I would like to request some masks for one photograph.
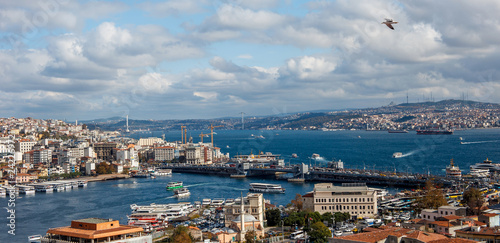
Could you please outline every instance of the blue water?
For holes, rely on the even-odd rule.
[[[494,162],[500,162],[500,129],[479,130],[457,131],[452,135],[433,136],[417,135],[413,132],[405,134],[390,134],[386,132],[346,131],[327,132],[315,131],[230,131],[218,130],[214,136],[215,145],[220,147],[222,152],[233,155],[240,154],[257,153],[261,151],[282,154],[287,163],[299,163],[324,164],[331,159],[340,159],[345,162],[346,167],[399,171],[441,174],[452,157],[459,167],[466,171],[469,166],[488,158]],[[0,242],[27,242],[27,235],[43,234],[50,228],[70,225],[71,220],[92,217],[119,219],[121,223],[126,223],[126,215],[130,213],[130,204],[171,203],[179,201],[172,197],[172,192],[164,190],[167,182],[181,180],[192,193],[190,197],[180,201],[200,201],[204,198],[235,198],[248,192],[248,184],[254,182],[277,182],[272,180],[258,179],[233,179],[226,177],[174,173],[172,176],[153,179],[136,178],[132,179],[89,183],[87,188],[81,188],[63,192],[56,192],[48,194],[38,193],[33,196],[20,195],[16,202],[16,237],[8,234],[7,219],[8,215],[6,210],[0,210]],[[303,194],[313,189],[313,183],[297,184],[279,181],[286,190],[286,194],[265,194],[265,199],[270,199],[272,204],[285,205],[293,199],[296,193]],[[161,136],[165,132],[166,140],[180,140],[180,131],[132,134],[135,137]],[[398,159],[392,158],[393,152],[401,152],[408,156]],[[4,208],[8,206],[8,198],[0,198],[0,207]],[[324,160],[313,160],[309,158],[314,153],[320,154]],[[192,131],[194,142],[198,141],[200,131]],[[253,139],[250,134],[263,135],[266,139]],[[295,160],[289,156],[295,152],[299,157]]]

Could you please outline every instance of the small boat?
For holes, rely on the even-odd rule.
[[[151,175],[150,178],[152,179],[156,179],[156,176],[155,175]]]
[[[211,204],[212,200],[211,202],[211,199],[203,199],[202,202],[202,206],[206,206]]]
[[[293,158],[297,158],[299,156],[295,153],[294,153],[290,156]]]
[[[169,182],[166,187],[167,190],[173,190],[183,188],[183,182]]]
[[[190,196],[190,193],[188,189],[186,188],[179,188],[181,189],[174,190],[174,196],[178,198],[182,197],[186,197]]]
[[[271,193],[285,193],[285,189],[281,187],[282,186],[278,184],[274,184],[256,183],[250,183],[250,188],[249,190],[254,192]]]
[[[312,156],[313,159],[317,159],[321,157],[319,154],[315,153],[313,153]]]
[[[140,172],[135,174],[131,177],[138,178],[147,178],[151,175],[148,173],[142,173]]]
[[[394,153],[392,157],[395,158],[399,158],[403,157],[403,154],[401,152],[398,152]]]

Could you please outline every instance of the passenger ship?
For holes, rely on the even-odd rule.
[[[174,193],[175,197],[179,198],[183,197],[187,197],[190,196],[190,193],[188,189],[186,188],[179,188],[181,189],[174,190]]]
[[[172,190],[179,189],[183,187],[183,182],[169,182],[166,187],[167,190]]]
[[[282,186],[278,184],[274,184],[256,183],[250,183],[250,188],[249,190],[254,192],[271,193],[285,193],[285,189],[281,187]]]

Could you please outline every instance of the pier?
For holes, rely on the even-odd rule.
[[[253,166],[249,163],[239,163],[234,166],[224,165],[198,165],[164,164],[160,167],[163,169],[171,169],[172,172],[181,173],[208,174],[220,176],[229,176],[232,178],[255,177],[260,177],[271,178],[279,180],[288,180],[292,182],[321,182],[352,183],[365,183],[369,185],[397,187],[416,188],[424,186],[426,181],[430,179],[436,184],[444,186],[450,186],[454,184],[457,179],[442,176],[415,174],[386,172],[351,169],[335,169],[323,167],[310,167],[304,164],[299,164],[274,168],[257,166]]]

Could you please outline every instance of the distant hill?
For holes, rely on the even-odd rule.
[[[500,109],[500,105],[493,103],[486,103],[474,101],[456,100],[451,99],[434,102],[407,103],[385,106],[377,108],[372,108],[345,110],[326,110],[310,112],[288,113],[266,116],[257,116],[245,117],[245,129],[309,129],[320,128],[329,123],[358,118],[368,114],[374,115],[379,114],[389,114],[422,110],[432,110],[435,112],[443,112],[449,110],[454,110],[466,107],[477,109]],[[211,125],[218,126],[223,126],[216,129],[225,129],[234,130],[241,129],[241,117],[226,117],[215,119],[195,119],[173,120],[139,120],[129,119],[129,126],[131,130],[139,129],[143,130],[147,129],[152,130],[180,130],[181,126],[185,126],[190,130],[207,130]],[[88,127],[97,127],[104,130],[125,130],[126,122],[124,117],[110,117],[112,118],[90,120],[86,121],[79,121],[79,123],[90,124],[96,124]],[[404,116],[402,117],[393,121],[400,123],[414,119],[414,116]]]

